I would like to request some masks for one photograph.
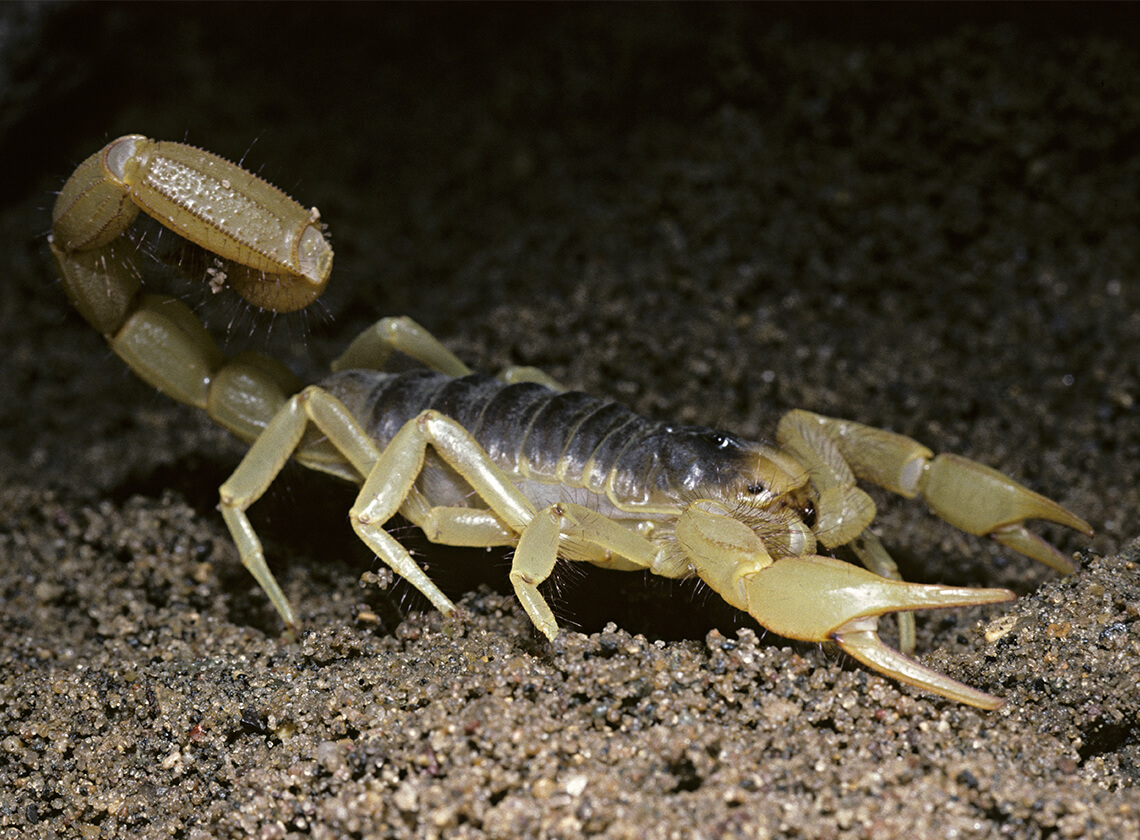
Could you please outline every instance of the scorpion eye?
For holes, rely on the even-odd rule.
[[[746,488],[746,493],[753,495],[759,495],[765,492],[765,486],[760,483],[749,484]]]

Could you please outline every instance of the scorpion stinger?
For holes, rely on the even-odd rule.
[[[227,358],[189,307],[171,297],[142,293],[137,250],[124,235],[140,209],[174,232],[228,261],[223,280],[255,305],[276,311],[298,310],[319,297],[330,279],[333,255],[318,214],[228,160],[192,147],[128,134],[86,160],[66,183],[55,206],[51,246],[65,290],[79,312],[140,377],[174,398],[199,408],[252,446],[220,491],[220,508],[242,559],[291,631],[299,621],[266,562],[260,541],[246,514],[290,458],[361,486],[349,518],[360,540],[446,614],[456,607],[384,526],[398,512],[438,544],[515,547],[509,579],[529,618],[551,639],[560,631],[540,588],[560,559],[678,578],[696,574],[730,603],[783,637],[832,642],[874,671],[963,703],[992,710],[1002,701],[913,661],[913,610],[994,603],[1014,597],[1010,591],[907,584],[871,528],[876,506],[856,482],[867,481],[907,498],[918,497],[952,526],[996,541],[1064,573],[1074,570],[1067,556],[1026,529],[1027,519],[1043,519],[1091,534],[1084,520],[995,470],[957,456],[935,454],[907,436],[801,411],[790,411],[779,424],[776,448],[705,428],[667,424],[640,416],[614,402],[567,390],[535,368],[511,368],[497,378],[476,375],[422,327],[407,318],[384,318],[350,344],[326,378],[307,387],[280,362],[253,352]],[[878,616],[899,611],[901,652],[884,645],[876,633]],[[427,367],[406,373],[385,372],[387,358],[399,350]],[[866,569],[820,555],[848,546]]]

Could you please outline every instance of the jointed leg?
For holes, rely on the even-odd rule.
[[[404,425],[373,466],[350,515],[358,535],[388,562],[394,540],[380,527],[399,509],[443,543],[473,545],[498,545],[518,539],[510,577],[520,601],[538,629],[553,640],[558,630],[554,616],[536,587],[549,576],[566,541],[574,544],[576,553],[612,560],[613,565],[627,568],[650,567],[657,551],[652,544],[623,526],[576,504],[557,504],[537,514],[529,501],[494,463],[463,427],[453,420],[429,410]],[[454,508],[424,508],[423,499],[416,497],[413,485],[423,468],[428,445],[470,485],[489,510]]]
[[[393,351],[399,351],[434,370],[456,377],[469,375],[472,371],[429,332],[407,316],[383,318],[361,333],[331,365],[333,372],[351,369],[383,370]]]
[[[426,329],[409,317],[385,317],[368,328],[353,340],[345,352],[332,363],[331,367],[334,372],[352,369],[384,370],[393,352],[401,352],[431,369],[455,377],[468,376],[472,371]],[[510,366],[500,373],[498,378],[507,383],[531,382],[543,385],[557,391],[566,390],[562,385],[538,368],[527,366]]]
[[[296,615],[265,562],[263,549],[244,511],[262,495],[300,444],[307,424],[312,422],[365,480],[349,517],[358,536],[394,571],[422,592],[440,612],[451,613],[455,607],[383,526],[396,512],[402,512],[440,542],[465,545],[502,545],[520,538],[510,576],[522,603],[540,630],[553,639],[558,626],[537,588],[554,566],[562,539],[576,542],[580,553],[614,558],[614,565],[651,566],[655,551],[652,544],[620,525],[577,505],[556,505],[537,517],[533,506],[458,422],[428,410],[406,423],[381,453],[339,401],[319,387],[309,387],[289,400],[268,425],[229,480],[221,487],[221,509],[243,561],[291,629],[297,627]],[[428,445],[469,484],[488,509],[430,507],[414,485],[423,469]]]
[[[552,641],[558,633],[557,621],[537,587],[552,573],[564,541],[572,541],[585,553],[595,553],[590,549],[599,549],[612,566],[626,569],[651,568],[658,550],[653,544],[622,525],[582,506],[570,503],[558,503],[538,513],[522,534],[513,559],[510,578],[516,594],[535,626]]]
[[[553,378],[537,367],[527,366],[512,366],[505,369],[498,374],[497,378],[508,384],[513,384],[523,382],[529,382],[539,384],[558,392],[563,392],[567,389]]]
[[[234,473],[222,486],[220,508],[237,546],[242,562],[261,586],[289,628],[297,627],[296,615],[266,563],[261,543],[245,512],[265,491],[297,448],[308,423],[313,422],[361,476],[370,475],[381,456],[374,443],[363,431],[340,402],[319,387],[309,387],[289,400],[274,417],[251,447]],[[419,590],[442,612],[451,612],[455,607],[395,540],[385,534],[369,542],[382,560]],[[407,495],[406,485],[402,492]]]

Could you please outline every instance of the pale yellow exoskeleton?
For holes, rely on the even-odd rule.
[[[886,613],[990,603],[1014,598],[1010,591],[903,583],[886,550],[869,530],[876,507],[856,481],[867,481],[909,498],[921,497],[932,511],[963,531],[988,537],[1066,574],[1074,570],[1067,557],[1024,527],[1026,519],[1045,519],[1091,534],[1083,519],[988,467],[954,455],[936,455],[914,440],[886,431],[797,410],[783,416],[774,447],[703,428],[671,426],[641,417],[612,402],[565,390],[536,370],[517,367],[497,378],[477,376],[421,327],[406,318],[385,318],[356,339],[322,382],[307,388],[276,360],[248,352],[228,360],[187,306],[171,298],[141,293],[135,249],[123,234],[140,207],[170,229],[225,260],[225,280],[255,305],[281,311],[299,308],[319,296],[328,281],[332,258],[315,209],[308,210],[234,164],[189,146],[130,136],[116,140],[78,167],[57,201],[52,246],[68,296],[139,376],[177,399],[201,408],[253,446],[221,491],[221,509],[243,559],[290,629],[298,620],[269,569],[245,510],[261,496],[289,458],[362,485],[349,519],[360,538],[443,612],[456,608],[383,526],[398,512],[440,544],[515,547],[510,580],[536,628],[552,640],[560,629],[539,588],[560,558],[672,577],[696,575],[726,600],[775,633],[795,639],[833,643],[874,670],[963,703],[993,709],[1002,701],[923,666],[879,640],[876,621]],[[418,359],[429,369],[400,375],[382,370],[395,349]],[[850,549],[865,569],[818,552]],[[903,621],[900,648],[913,648],[913,623]]]

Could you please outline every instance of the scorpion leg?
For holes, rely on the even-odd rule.
[[[909,499],[920,495],[932,512],[959,529],[978,536],[987,536],[1027,556],[1066,574],[1075,570],[1069,558],[1026,528],[1025,519],[1040,519],[1055,522],[1091,536],[1092,530],[1088,523],[1055,502],[1032,491],[999,472],[974,461],[952,454],[935,455],[915,440],[901,435],[848,421],[832,419],[804,411],[792,411],[781,420],[778,432],[779,439],[812,441],[822,435],[832,443],[855,475]]]
[[[342,403],[320,387],[310,386],[288,400],[266,427],[220,492],[220,508],[243,561],[290,629],[297,628],[296,615],[266,563],[263,548],[245,512],[262,495],[292,455],[311,466],[324,467],[301,442],[308,423],[315,425],[331,446],[365,481],[349,516],[356,533],[388,566],[422,593],[442,613],[452,613],[455,606],[383,526],[398,511],[423,528],[430,538],[450,544],[474,546],[508,545],[527,530],[536,517],[533,506],[460,424],[433,411],[425,411],[405,424],[381,453]],[[414,486],[423,469],[428,445],[471,486],[490,509],[429,507]],[[606,535],[595,540],[609,547],[623,540],[643,552],[650,545],[622,527],[583,509],[581,519],[598,518],[592,527]],[[515,587],[530,615],[550,618],[537,626],[551,638],[558,629],[539,594],[520,584]]]
[[[367,477],[350,513],[353,529],[381,558],[422,592],[443,612],[450,612],[455,608],[412,560],[405,550],[382,528],[397,511],[406,511],[413,522],[426,525],[428,535],[444,536],[446,542],[463,545],[498,545],[511,541],[531,523],[535,512],[533,506],[506,475],[495,465],[466,429],[452,419],[428,409],[403,425],[371,466],[362,473]],[[490,512],[445,508],[426,509],[413,485],[424,469],[428,445],[432,447],[444,461],[461,476],[490,508]]]
[[[651,543],[620,524],[580,506],[567,503],[556,504],[538,513],[516,485],[498,468],[465,428],[452,419],[429,409],[406,423],[383,451],[371,469],[350,515],[360,537],[400,574],[409,577],[391,561],[395,553],[407,554],[381,527],[397,510],[409,513],[413,521],[426,525],[428,536],[442,535],[446,543],[470,545],[498,545],[518,539],[510,577],[518,598],[536,627],[551,640],[558,634],[558,623],[537,587],[550,574],[562,548],[623,568],[651,567],[658,551]],[[452,508],[414,509],[423,499],[414,502],[414,483],[423,470],[428,445],[473,488],[477,496],[489,506],[489,512]],[[431,597],[416,580],[410,581]]]
[[[567,388],[539,368],[530,366],[510,366],[499,373],[497,378],[509,384],[527,382],[541,385],[554,391],[565,392]]]
[[[470,375],[471,370],[426,329],[408,316],[382,318],[355,338],[346,350],[330,365],[333,372],[355,369],[384,370],[393,352],[401,352],[433,370],[455,377]],[[527,366],[510,366],[500,373],[498,378],[507,383],[528,382],[536,383],[557,391],[566,390],[562,385],[538,368]]]
[[[400,352],[436,371],[455,377],[468,376],[472,371],[429,332],[410,317],[383,317],[355,338],[344,352],[332,363],[331,368],[334,372],[355,369],[384,370],[393,352]]]
[[[558,634],[558,625],[552,612],[537,587],[549,577],[561,552],[590,556],[593,564],[628,570],[654,567],[659,551],[653,544],[617,522],[580,505],[569,503],[557,503],[538,513],[522,533],[512,563],[510,578],[517,597],[534,624],[552,642]]]
[[[412,488],[400,509],[400,514],[421,529],[430,542],[454,546],[485,547],[512,545],[517,542],[517,534],[505,525],[501,519],[489,510],[480,508],[432,506],[417,488]]]
[[[426,443],[436,443],[458,424],[438,416],[417,418],[407,424],[382,453],[337,398],[315,385],[289,399],[253,444],[232,476],[220,487],[220,508],[237,546],[243,563],[261,586],[291,631],[297,627],[296,615],[266,563],[262,546],[245,512],[261,496],[301,444],[306,425],[313,423],[365,482],[349,517],[357,534],[389,567],[420,591],[442,613],[454,612],[454,604],[442,593],[399,542],[381,528],[408,498],[419,499],[412,486],[422,467]],[[474,518],[468,522],[468,545],[501,545],[502,525],[485,532],[489,542],[479,542],[480,513],[473,510]],[[434,429],[425,436],[419,426],[445,426],[441,433]],[[515,501],[520,505],[519,516],[528,504],[520,495]],[[482,468],[496,471],[484,454]],[[501,474],[488,480],[509,483]],[[304,462],[305,449],[300,450],[297,456]]]

